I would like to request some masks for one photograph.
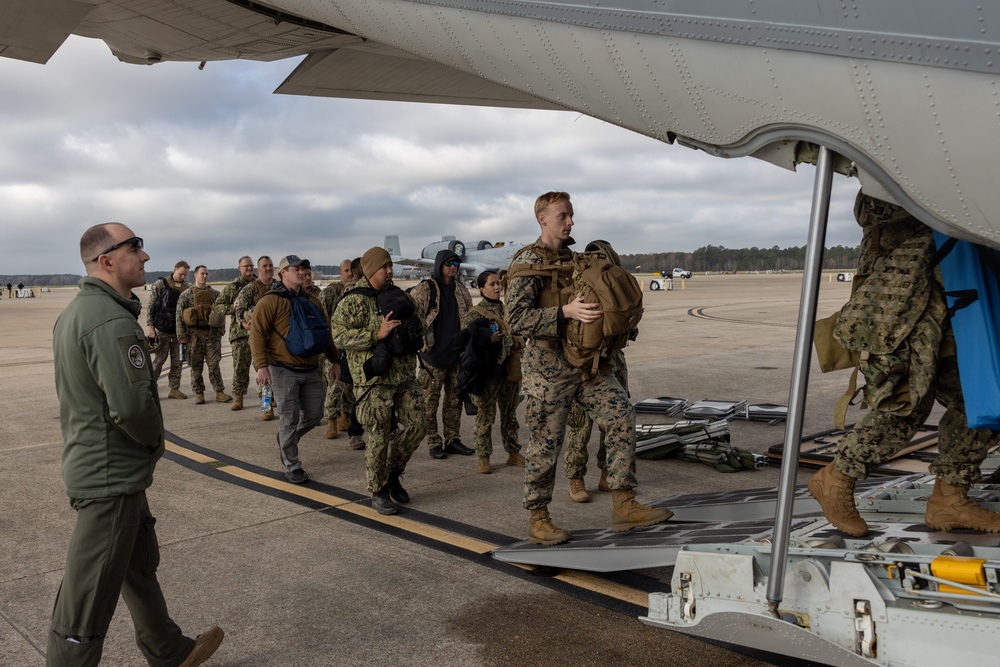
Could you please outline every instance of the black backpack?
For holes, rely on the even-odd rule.
[[[422,323],[416,312],[412,302],[405,292],[397,286],[391,285],[378,292],[373,288],[357,288],[351,292],[360,294],[376,299],[378,315],[383,316],[389,312],[393,312],[393,319],[399,320],[401,324],[395,328],[385,340],[393,356],[410,355],[415,354],[421,350],[424,345],[424,340]]]
[[[172,334],[176,334],[176,307],[180,294],[178,290],[172,288],[170,284],[165,277],[160,279],[164,283],[164,288],[157,300],[150,304],[150,309],[151,321],[156,329],[165,333]]]
[[[296,295],[290,291],[282,291],[277,294],[289,300],[290,308],[289,330],[287,336],[282,336],[288,350],[291,355],[302,358],[309,357],[325,352],[330,346],[330,327],[325,321],[320,309],[307,297],[302,295]]]

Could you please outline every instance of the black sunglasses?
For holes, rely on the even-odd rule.
[[[100,255],[106,255],[126,245],[130,245],[134,249],[143,249],[143,239],[137,236],[133,236],[110,247],[96,256],[90,261],[95,262],[99,259]]]

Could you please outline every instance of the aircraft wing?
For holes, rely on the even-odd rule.
[[[44,64],[55,52],[94,7],[95,2],[68,0],[8,0],[0,4],[0,56]]]

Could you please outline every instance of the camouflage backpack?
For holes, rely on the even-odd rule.
[[[599,303],[603,316],[588,324],[574,319],[568,321],[563,334],[563,350],[568,363],[596,374],[602,356],[608,351],[624,348],[635,331],[644,311],[642,304],[642,293],[637,280],[617,263],[608,250],[573,253],[572,258],[560,263],[544,264],[518,264],[513,261],[505,277],[504,288],[512,277],[531,276],[546,278],[539,300],[539,306],[563,306],[582,294],[584,303]]]

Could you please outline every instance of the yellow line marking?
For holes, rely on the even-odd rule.
[[[398,515],[383,516],[369,506],[331,494],[267,477],[232,465],[223,465],[216,470],[258,484],[322,503],[330,507],[388,525],[475,553],[484,554],[491,552],[500,546],[427,525]],[[569,584],[609,597],[621,600],[648,609],[647,593],[630,587],[605,580],[584,572],[565,570],[553,578]],[[203,464],[217,463],[217,459],[193,451],[168,440],[165,448],[173,453]],[[537,566],[513,563],[507,563],[528,571],[535,570]]]

